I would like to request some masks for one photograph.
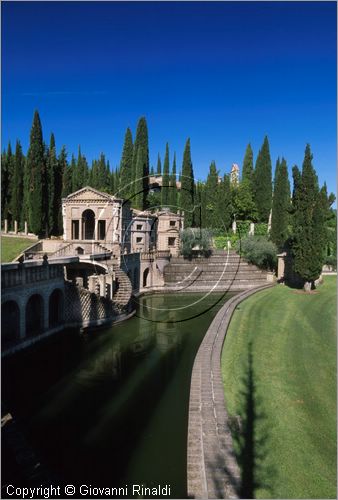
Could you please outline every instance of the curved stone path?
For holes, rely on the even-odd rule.
[[[221,356],[222,348],[232,314],[239,303],[251,295],[274,285],[269,284],[245,291],[233,297],[220,309],[210,326],[202,342],[195,359],[192,374],[190,391],[187,458],[187,482],[188,498],[216,499],[239,498],[240,472],[233,450],[233,444],[225,404],[221,370]]]

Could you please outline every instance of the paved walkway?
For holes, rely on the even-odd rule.
[[[191,383],[189,409],[187,473],[189,498],[223,498],[238,498],[240,483],[240,470],[234,455],[233,445],[224,398],[224,393],[221,372],[221,351],[231,317],[237,305],[243,300],[256,292],[273,286],[269,284],[257,288],[245,291],[233,297],[219,311],[210,326],[202,342],[194,362]]]

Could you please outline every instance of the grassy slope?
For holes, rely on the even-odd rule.
[[[255,432],[256,478],[259,483],[254,495],[259,498],[336,498],[336,277],[325,277],[325,283],[319,287],[317,294],[305,295],[283,286],[258,293],[241,304],[233,316],[222,354],[222,369],[226,402],[230,415],[245,415],[244,394],[247,385],[248,349],[251,342],[253,380],[255,384],[254,401],[259,418],[254,419]],[[236,443],[237,451],[241,448]],[[261,457],[256,457],[261,451]]]
[[[23,250],[37,242],[33,240],[26,238],[15,237],[1,236],[1,262],[9,262],[19,255]]]

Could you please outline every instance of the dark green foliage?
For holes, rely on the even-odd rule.
[[[24,223],[23,214],[23,187],[24,177],[25,163],[25,159],[23,155],[21,145],[19,141],[16,141],[16,147],[13,168],[12,186],[11,201],[11,211],[13,220],[18,222],[19,228],[23,228]]]
[[[213,161],[210,166],[205,188],[206,192],[206,198],[207,202],[206,209],[206,227],[211,228],[215,228],[219,227],[220,223],[218,216],[218,204],[219,200],[218,183],[218,173],[215,162]]]
[[[273,270],[275,268],[277,260],[277,248],[275,244],[267,239],[267,237],[261,236],[247,236],[239,240],[237,244],[237,248],[247,261],[261,268]]]
[[[118,195],[123,198],[128,199],[131,195],[133,191],[134,172],[133,171],[133,147],[132,134],[130,128],[128,127],[125,134],[124,144],[123,149],[122,156],[120,164],[120,182]]]
[[[206,229],[194,228],[189,228],[182,231],[181,236],[181,251],[184,257],[189,258],[196,254],[200,254],[206,256],[210,255],[212,244],[212,240],[210,232]]]
[[[66,146],[63,146],[60,153],[58,160],[60,168],[62,172],[62,196],[63,198],[69,195],[72,191],[72,175],[71,168],[68,164],[67,159],[67,153],[65,147]]]
[[[238,186],[232,186],[232,197],[233,209],[236,219],[245,220],[249,219],[252,221],[256,221],[258,216],[257,211],[256,205],[252,195],[251,185],[247,179],[240,182]]]
[[[150,169],[150,176],[153,177],[154,175],[154,169],[153,164]]]
[[[193,226],[194,222],[194,179],[193,168],[191,160],[190,139],[188,139],[186,143],[183,157],[182,172],[181,190],[180,201],[180,208],[184,211],[184,215],[185,227],[189,227]]]
[[[253,159],[253,152],[250,143],[247,146],[243,162],[242,175],[242,181],[246,180],[249,184],[252,189],[253,189],[253,178],[254,174]]]
[[[169,147],[167,142],[166,144],[166,148],[164,162],[163,169],[162,182],[161,195],[161,199],[162,207],[164,207],[168,206],[169,202],[169,184],[170,180],[169,171]]]
[[[177,197],[176,176],[176,153],[174,153],[174,157],[171,176],[170,175],[169,190],[169,205],[172,212],[176,213],[177,211],[178,200]]]
[[[277,159],[274,182],[274,190],[272,208],[271,230],[270,235],[271,240],[275,243],[278,249],[281,250],[290,234],[289,235],[290,215],[290,185],[288,177],[288,171],[286,162],[283,157],[281,162]]]
[[[138,123],[135,141],[133,151],[133,167],[135,184],[134,189],[134,193],[137,193],[137,201],[135,204],[135,208],[145,209],[147,204],[148,189],[149,183],[149,157],[148,134],[147,124],[145,117],[141,117]],[[142,192],[140,192],[140,187],[142,183]],[[140,195],[142,199],[140,203]],[[131,204],[134,204],[133,199]],[[139,166],[137,164],[139,160]]]
[[[149,191],[147,201],[148,210],[152,211],[153,212],[160,208],[161,208],[161,195],[160,191],[154,192]]]
[[[137,156],[136,169],[135,183],[134,185],[135,193],[132,201],[135,208],[141,210],[143,209],[143,166],[144,166],[143,162],[144,154],[142,148],[143,147],[139,147]]]
[[[222,180],[218,185],[217,192],[218,197],[216,211],[217,212],[218,228],[223,230],[227,230],[231,225],[233,214],[233,207],[231,197],[230,176],[225,174]]]
[[[1,178],[1,211],[2,219],[9,219],[9,223],[12,219],[11,206],[12,191],[13,187],[12,182],[13,177],[14,163],[15,159],[12,153],[11,145],[9,142],[7,152],[5,150],[2,155]]]
[[[312,155],[309,144],[306,147],[302,170],[301,178],[300,180],[296,169],[294,169],[294,177],[298,183],[294,189],[293,200],[293,228],[292,249],[294,270],[301,277],[305,284],[310,284],[314,287],[314,282],[320,275],[324,260],[325,238],[325,222],[327,206],[327,198],[325,190],[319,190],[318,181],[317,176],[312,164]],[[307,289],[309,285],[305,285]]]
[[[28,200],[29,227],[31,231],[39,236],[46,235],[47,221],[48,214],[45,210],[46,179],[45,154],[40,117],[37,111],[35,111],[30,136],[30,144],[27,156],[28,184],[29,195]]]
[[[161,159],[159,154],[158,153],[157,168],[157,175],[160,175],[158,176],[162,175]]]
[[[272,204],[272,169],[268,138],[265,137],[262,147],[258,154],[254,174],[254,200],[256,205],[258,216],[258,222],[268,222],[270,212]]]
[[[57,158],[56,151],[54,134],[51,134],[50,145],[48,150],[47,161],[48,197],[48,235],[58,235],[61,231],[61,227],[59,226],[61,211],[62,178],[63,171]]]

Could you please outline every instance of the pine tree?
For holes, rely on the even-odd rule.
[[[160,156],[158,153],[157,168],[157,174],[158,176],[162,175],[162,169]]]
[[[133,147],[132,134],[129,126],[126,131],[125,136],[123,150],[120,165],[120,180],[119,191],[118,195],[125,199],[129,198],[133,192],[133,183],[134,179],[133,170]]]
[[[169,205],[172,212],[176,213],[177,209],[177,201],[178,203],[177,197],[176,176],[176,153],[174,153],[174,157],[173,161],[172,172],[170,177],[169,188]]]
[[[167,142],[166,144],[166,148],[164,161],[163,170],[162,182],[161,195],[161,201],[162,207],[164,207],[168,206],[169,200],[169,184],[170,180],[169,173],[169,147]]]
[[[140,195],[139,191],[140,179],[141,179],[143,188],[142,195],[142,201],[141,208],[145,210],[147,203],[147,199],[149,183],[149,155],[148,136],[148,132],[147,125],[145,117],[141,117],[138,123],[135,141],[133,149],[133,170],[134,174],[135,186],[134,193],[138,193],[137,196],[138,200],[137,204],[139,205],[139,199]],[[138,153],[139,149],[141,152],[140,162],[142,163],[142,169],[138,169],[137,163],[138,161]],[[141,177],[139,178],[139,174]]]
[[[257,157],[254,175],[254,199],[257,209],[259,222],[268,222],[269,217],[272,204],[272,170],[268,139],[266,135],[261,149]]]
[[[253,189],[253,178],[254,174],[253,159],[253,153],[250,142],[246,148],[245,154],[243,162],[242,175],[242,180],[247,180],[249,183],[252,189]]]
[[[180,204],[181,208],[184,212],[185,227],[192,227],[194,223],[194,179],[193,168],[191,160],[190,141],[189,137],[186,143],[183,157],[182,170],[182,178],[181,185]]]
[[[274,189],[272,205],[272,216],[270,237],[280,251],[282,249],[289,235],[290,211],[290,185],[288,177],[288,171],[286,161],[283,157],[281,163],[278,158],[276,166],[274,181]]]
[[[319,190],[317,176],[312,164],[312,156],[310,146],[307,144],[303,164],[301,178],[294,194],[296,205],[293,217],[293,232],[292,249],[294,270],[304,280],[304,288],[307,290],[314,286],[314,281],[319,277],[323,263],[323,240],[321,227],[323,224],[323,206],[322,195]]]
[[[39,115],[37,111],[35,111],[30,136],[30,144],[27,156],[27,167],[29,174],[29,198],[28,202],[29,218],[29,226],[32,232],[40,236],[46,233],[46,229],[48,213],[46,213],[45,208],[46,177],[45,158],[45,151],[44,147],[41,123]]]
[[[232,219],[232,211],[233,211],[231,199],[231,193],[230,176],[225,174],[222,180],[218,185],[217,192],[217,198],[216,211],[217,215],[218,227],[224,230],[228,230],[231,225]]]
[[[11,209],[13,220],[18,222],[19,227],[23,227],[22,215],[23,209],[23,185],[24,175],[25,159],[23,155],[21,145],[19,141],[17,141],[13,165],[12,190],[11,205]]]

